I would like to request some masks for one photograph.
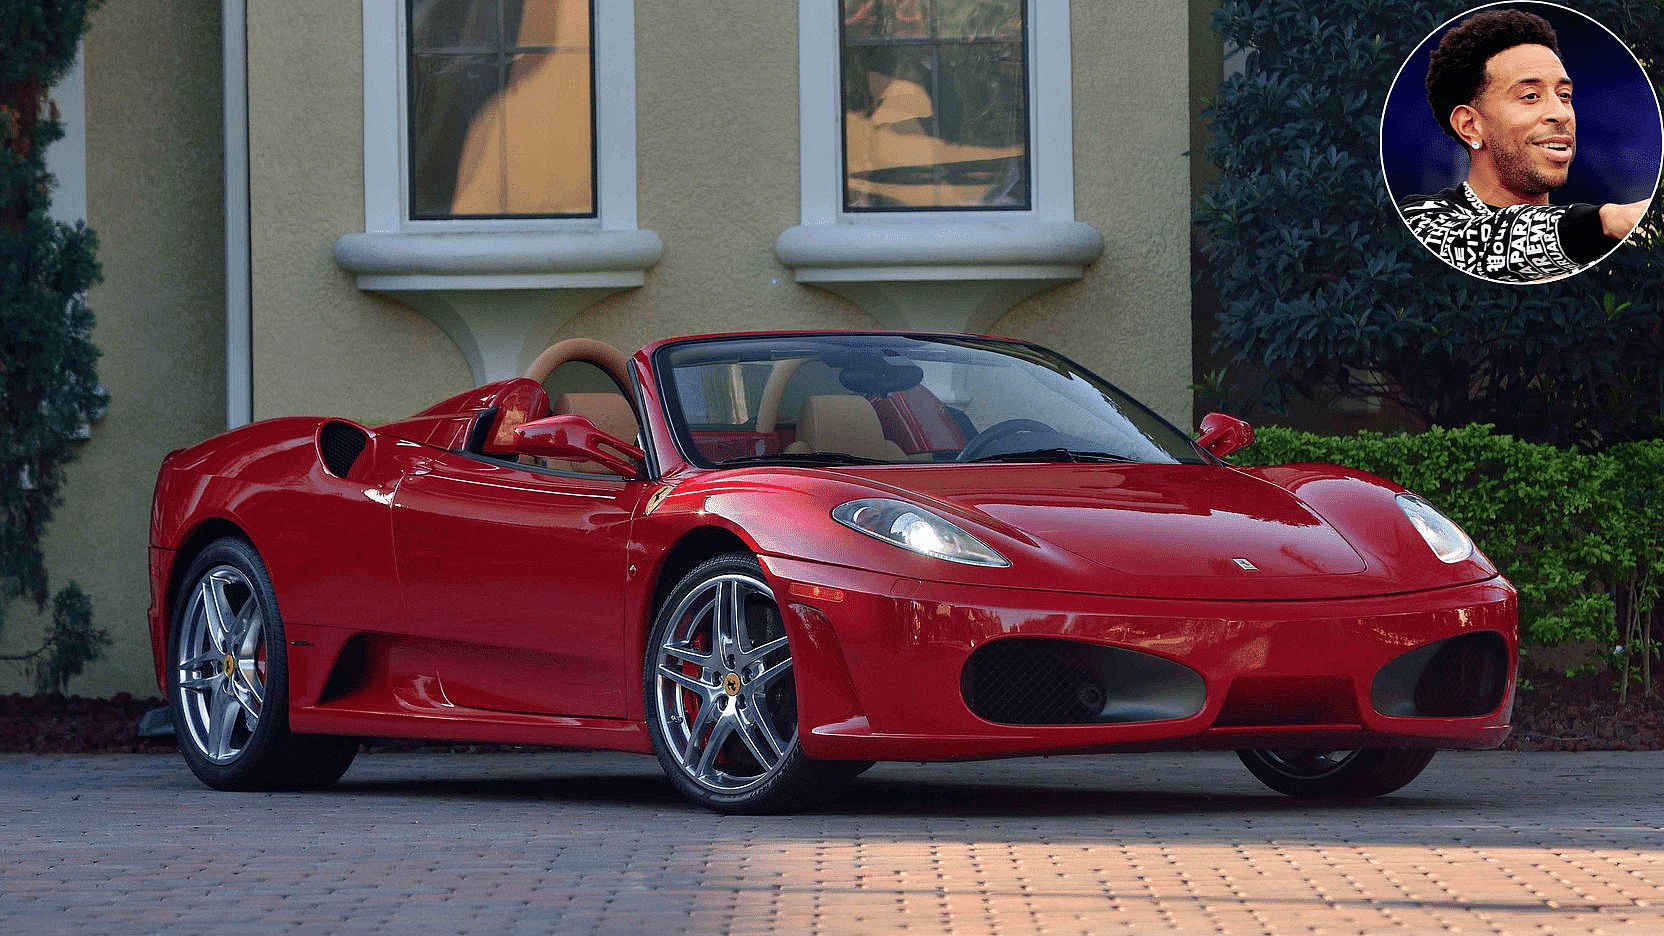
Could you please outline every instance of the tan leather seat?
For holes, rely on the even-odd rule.
[[[796,441],[786,448],[789,453],[840,452],[860,457],[896,461],[907,461],[906,453],[895,443],[885,437],[881,423],[872,405],[864,397],[849,395],[822,395],[808,397],[800,408],[796,430]]]

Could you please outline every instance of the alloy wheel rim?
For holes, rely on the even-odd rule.
[[[658,728],[685,777],[715,793],[734,794],[759,786],[776,773],[797,741],[795,688],[790,652],[773,594],[765,583],[749,574],[722,574],[703,583],[674,608],[671,624],[654,653],[654,702]]]
[[[210,761],[221,765],[235,760],[251,740],[263,711],[266,687],[267,661],[264,613],[252,583],[240,570],[226,564],[211,569],[198,580],[182,618],[176,664],[184,727],[194,748]]]

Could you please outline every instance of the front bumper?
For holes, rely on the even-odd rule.
[[[1509,733],[1518,656],[1516,591],[1501,577],[1467,585],[1382,597],[1311,601],[1252,601],[1140,599],[938,583],[766,555],[764,563],[793,641],[801,743],[811,758],[869,760],[953,760],[1045,753],[1294,747],[1334,749],[1369,747],[1493,748]],[[966,664],[980,646],[1018,637],[1122,648],[1181,664],[1195,675],[1195,704],[1176,713],[1109,723],[1003,724],[973,713]],[[1423,646],[1463,635],[1482,635],[1495,646],[1499,701],[1492,710],[1465,718],[1383,713],[1406,708],[1383,702],[1382,684],[1405,667],[1400,661],[1382,677],[1382,668]]]

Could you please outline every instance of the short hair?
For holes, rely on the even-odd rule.
[[[1556,34],[1550,22],[1536,15],[1517,10],[1486,10],[1470,17],[1444,35],[1431,57],[1426,82],[1429,103],[1436,119],[1445,133],[1459,142],[1463,142],[1451,125],[1450,114],[1456,106],[1473,103],[1482,93],[1487,79],[1486,64],[1491,57],[1512,47],[1528,44],[1545,45],[1558,56],[1560,52]]]

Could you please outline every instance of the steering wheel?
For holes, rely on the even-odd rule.
[[[999,422],[980,432],[968,442],[954,460],[961,463],[971,461],[985,454],[996,443],[1024,433],[1042,432],[1056,435],[1056,429],[1038,420],[1022,418],[1015,418]]]

